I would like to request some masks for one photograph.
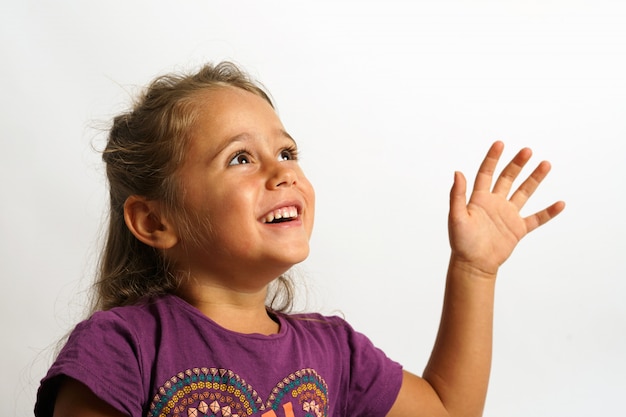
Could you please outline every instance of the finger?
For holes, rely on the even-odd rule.
[[[499,176],[494,186],[493,193],[498,194],[506,198],[510,191],[514,182],[523,168],[532,156],[532,152],[529,148],[525,148],[520,150],[507,166],[503,170]]]
[[[474,191],[489,191],[491,187],[494,172],[500,157],[502,154],[504,148],[504,144],[500,141],[496,141],[490,148],[479,169],[474,184]]]
[[[513,194],[510,199],[510,202],[520,209],[522,208],[551,170],[551,166],[549,162],[543,160],[531,174],[519,187]]]
[[[524,219],[528,233],[543,225],[555,217],[563,211],[565,207],[565,203],[562,201],[558,201],[550,206]]]
[[[467,202],[466,198],[467,182],[463,174],[457,171],[454,175],[454,182],[450,194],[450,220],[455,221],[462,218],[467,213]]]

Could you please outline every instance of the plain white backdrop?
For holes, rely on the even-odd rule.
[[[269,88],[285,126],[300,144],[304,168],[317,189],[317,217],[310,258],[297,269],[304,282],[300,307],[330,313],[339,312],[406,368],[420,374],[428,358],[438,324],[448,253],[446,221],[448,192],[455,169],[471,178],[491,141],[504,140],[508,159],[523,145],[535,150],[534,163],[547,158],[555,169],[525,211],[529,213],[561,198],[568,203],[565,213],[524,240],[501,271],[497,290],[494,362],[485,416],[564,416],[623,415],[626,386],[625,180],[626,154],[626,8],[621,1],[315,1],[125,1],[87,2],[75,0],[44,2],[8,0],[0,4],[0,181],[0,326],[0,416],[31,415],[35,391],[54,354],[55,344],[83,316],[87,289],[93,276],[105,215],[106,187],[99,155],[108,121],[127,106],[131,96],[156,75],[222,59],[235,60]]]

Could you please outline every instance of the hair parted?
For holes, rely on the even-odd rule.
[[[216,65],[206,64],[199,71],[190,74],[174,73],[161,76],[152,81],[134,103],[132,109],[114,118],[102,157],[105,163],[110,195],[109,222],[103,250],[101,255],[91,308],[92,312],[135,303],[143,298],[175,292],[181,278],[158,250],[139,241],[127,228],[124,218],[124,205],[127,198],[133,194],[161,202],[167,214],[182,219],[182,232],[192,236],[192,230],[185,230],[185,224],[190,225],[182,204],[181,192],[174,175],[183,160],[190,129],[198,116],[195,99],[204,91],[226,86],[237,87],[258,95],[267,101],[273,107],[272,101],[262,87],[233,63],[223,62]],[[274,282],[272,294],[268,298],[268,308],[277,311],[285,311],[291,308],[293,303],[293,285],[290,279],[283,275]]]

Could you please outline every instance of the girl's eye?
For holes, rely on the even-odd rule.
[[[278,158],[281,161],[293,160],[297,160],[298,158],[297,148],[289,148],[281,151]]]
[[[230,159],[229,166],[236,165],[248,164],[251,162],[250,159],[249,155],[245,152],[239,152],[241,153],[237,153],[231,160]]]

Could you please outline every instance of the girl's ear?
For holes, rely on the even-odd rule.
[[[124,207],[124,217],[126,225],[134,236],[142,242],[152,247],[159,249],[170,249],[178,243],[178,236],[173,225],[163,214],[158,201],[153,200],[149,200],[144,197],[135,195],[131,195],[125,202]]]

